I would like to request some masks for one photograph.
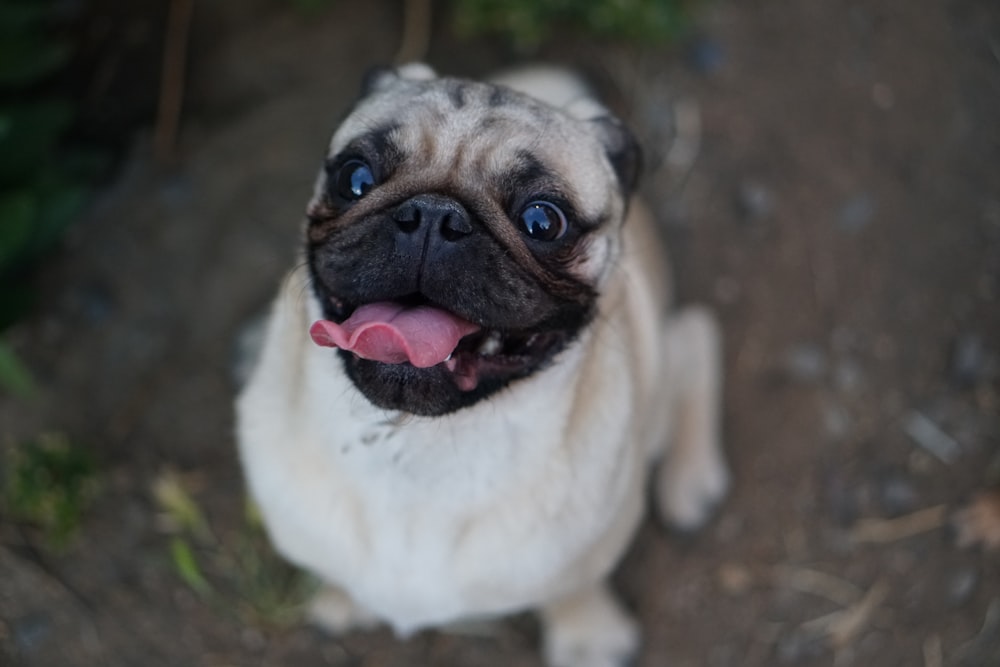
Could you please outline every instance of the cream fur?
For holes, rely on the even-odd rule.
[[[289,274],[275,303],[258,367],[238,400],[238,441],[248,482],[279,552],[345,593],[328,598],[327,625],[340,630],[355,618],[340,604],[355,605],[358,619],[375,616],[403,635],[469,617],[493,616],[535,608],[544,610],[550,666],[603,667],[636,648],[636,629],[601,586],[627,546],[643,513],[645,475],[668,441],[671,413],[686,393],[674,383],[718,371],[695,357],[694,368],[670,373],[671,359],[683,358],[688,341],[670,335],[665,267],[645,208],[633,201],[621,243],[616,235],[608,240],[599,264],[606,271],[596,323],[545,371],[516,382],[492,398],[444,417],[424,418],[385,411],[371,406],[344,375],[335,354],[309,341],[308,326],[320,316],[303,268]],[[697,523],[725,490],[726,478],[716,439],[717,397],[704,394],[688,398],[702,410],[692,421],[697,452],[709,452],[682,471],[693,478],[678,504],[700,496],[678,512]],[[559,94],[576,102],[572,79],[564,79]],[[524,80],[528,89],[555,73]],[[713,338],[702,354],[715,355]],[[604,185],[607,174],[593,177]]]

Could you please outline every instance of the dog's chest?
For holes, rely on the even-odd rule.
[[[290,458],[277,452],[257,465],[258,497],[269,499],[265,509],[277,544],[287,556],[346,589],[354,599],[404,633],[471,615],[500,614],[518,610],[558,593],[566,572],[608,526],[635,484],[637,464],[612,443],[579,441],[565,448],[561,407],[540,402],[536,410],[501,417],[502,406],[495,406],[488,419],[453,419],[374,424],[336,415],[337,429],[320,422],[298,441],[299,455]]]

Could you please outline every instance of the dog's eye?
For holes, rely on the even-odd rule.
[[[360,160],[350,160],[342,165],[337,174],[337,181],[336,185],[337,193],[346,200],[358,200],[368,193],[375,184],[375,179],[370,167]]]
[[[559,239],[567,230],[568,224],[564,214],[556,205],[543,201],[533,201],[527,205],[520,215],[519,220],[523,231],[532,239],[549,242]]]

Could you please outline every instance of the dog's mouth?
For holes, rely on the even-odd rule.
[[[431,303],[418,294],[396,300],[375,302],[352,307],[331,296],[325,310],[329,318],[315,322],[310,329],[311,338],[318,345],[342,349],[362,359],[388,364],[407,365],[421,369],[435,368],[447,373],[460,391],[468,392],[477,388],[483,379],[506,379],[526,375],[540,366],[565,344],[570,334],[559,330],[537,331],[492,328],[466,319]]]

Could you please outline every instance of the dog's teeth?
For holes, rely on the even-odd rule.
[[[453,357],[453,353],[451,353],[446,357],[445,362],[447,362],[451,361]]]
[[[487,336],[478,349],[478,354],[484,356],[489,356],[497,353],[503,348],[501,333],[494,331]]]
[[[532,334],[527,340],[525,344],[526,347],[529,347],[533,345],[537,340],[539,336],[539,334]]]

